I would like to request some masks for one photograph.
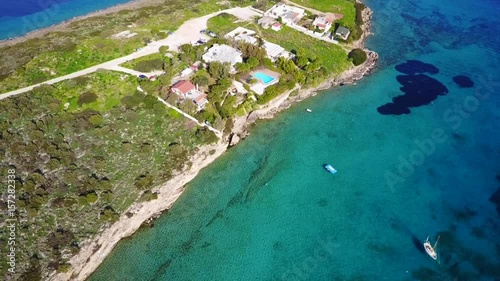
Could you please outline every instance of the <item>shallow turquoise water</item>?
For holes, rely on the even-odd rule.
[[[374,36],[368,42],[369,47],[380,53],[381,60],[375,73],[353,86],[346,86],[326,91],[295,106],[270,121],[259,122],[248,138],[201,172],[169,212],[160,217],[153,228],[140,231],[130,239],[121,242],[89,280],[493,280],[500,277],[499,215],[489,198],[500,185],[498,91],[500,87],[498,21],[499,4],[495,1],[416,1],[367,1],[374,11]],[[445,86],[448,92],[425,105],[410,108],[411,114],[382,116],[376,109],[402,94],[397,78],[403,74],[394,67],[408,60],[418,60],[435,66],[440,72],[427,75]],[[433,242],[441,234],[439,264],[421,252],[421,243],[428,235]],[[467,75],[475,84],[470,88],[461,88],[451,79],[457,75]],[[321,167],[329,162],[339,171],[333,176]],[[430,86],[415,83],[421,94],[434,91]],[[312,113],[305,112],[304,108],[312,108]]]
[[[130,0],[109,0],[105,1],[81,0],[3,0],[0,9],[0,40],[21,36],[29,32],[63,22],[74,17],[81,16],[96,11],[132,1]]]

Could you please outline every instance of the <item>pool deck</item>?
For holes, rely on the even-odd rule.
[[[266,87],[276,83],[279,81],[280,74],[276,72],[270,70],[266,68],[261,68],[251,72],[250,75],[251,76],[259,80],[262,84],[266,86]],[[256,73],[259,72],[260,72],[266,75],[274,78],[274,80],[267,83],[265,83],[260,79],[254,76],[255,72]]]

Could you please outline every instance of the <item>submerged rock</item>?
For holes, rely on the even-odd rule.
[[[492,194],[492,195],[489,200],[491,202],[496,205],[496,209],[499,216],[500,214],[500,187],[498,188],[497,188],[496,192]]]
[[[463,75],[458,75],[453,77],[453,80],[459,87],[464,88],[470,88],[474,86],[474,82],[467,76]]]

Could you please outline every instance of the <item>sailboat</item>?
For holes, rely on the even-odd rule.
[[[437,238],[435,245],[434,243],[433,247],[429,241],[429,237],[428,236],[426,240],[423,244],[425,250],[428,255],[435,260],[437,260],[438,256],[436,250],[435,250],[439,241],[440,236],[438,236],[438,240]]]

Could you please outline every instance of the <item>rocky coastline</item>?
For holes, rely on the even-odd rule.
[[[204,146],[191,158],[192,165],[182,172],[174,176],[171,180],[152,190],[158,194],[158,199],[152,201],[133,204],[125,213],[121,215],[119,220],[107,228],[92,240],[85,241],[82,245],[81,251],[70,259],[71,268],[68,272],[62,273],[53,272],[45,279],[50,280],[84,280],[94,272],[120,240],[131,235],[141,227],[154,224],[154,220],[171,207],[183,192],[186,184],[195,178],[199,170],[209,165],[230,148],[249,135],[251,125],[260,119],[268,119],[273,118],[275,114],[308,97],[314,96],[319,92],[337,86],[352,84],[369,74],[375,69],[378,58],[378,54],[365,48],[364,41],[371,34],[370,23],[372,12],[368,7],[363,10],[363,34],[359,40],[351,44],[350,48],[363,48],[367,54],[367,60],[362,64],[346,71],[337,77],[332,77],[314,88],[300,89],[297,95],[290,96],[293,90],[279,96],[265,106],[246,115],[235,119],[232,131],[216,144]]]

